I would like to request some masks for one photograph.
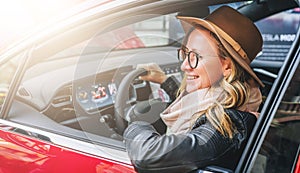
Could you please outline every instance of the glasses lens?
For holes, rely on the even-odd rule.
[[[189,56],[188,60],[190,67],[194,69],[195,68],[197,67],[198,61],[197,54],[196,53],[191,51],[192,52],[189,52],[188,56]]]
[[[186,54],[183,49],[178,49],[178,60],[181,62],[183,62],[186,56]]]

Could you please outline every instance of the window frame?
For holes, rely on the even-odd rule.
[[[6,96],[2,106],[2,108],[0,111],[0,118],[3,119],[7,119],[7,117],[11,108],[12,103],[15,96],[19,87],[19,85],[22,79],[27,66],[31,56],[31,52],[33,48],[29,48],[29,49],[22,52],[14,56],[13,58],[19,58],[20,60],[15,71],[12,79],[10,82],[9,89]],[[8,64],[9,60],[5,62],[6,64],[7,62]]]
[[[20,44],[12,51],[5,56],[2,62],[7,61],[11,58],[13,58],[21,53],[24,53],[22,60],[19,65],[12,81],[12,86],[8,92],[7,98],[3,105],[4,108],[0,115],[0,123],[8,124],[14,127],[22,129],[28,129],[28,133],[35,132],[41,136],[45,135],[46,137],[51,136],[49,140],[55,144],[76,150],[82,151],[89,154],[95,154],[95,151],[91,152],[85,145],[95,145],[100,148],[107,148],[103,150],[117,150],[126,156],[126,152],[123,147],[118,144],[107,144],[110,142],[96,142],[92,139],[92,143],[89,139],[83,140],[75,136],[65,136],[58,133],[54,130],[50,130],[41,128],[36,128],[30,124],[29,124],[7,120],[12,104],[25,71],[32,65],[43,61],[60,51],[67,48],[69,46],[91,37],[95,33],[99,32],[98,26],[101,26],[102,32],[108,31],[112,28],[118,28],[125,25],[123,18],[128,19],[133,16],[142,15],[149,15],[151,18],[172,13],[177,12],[178,8],[171,8],[174,7],[179,7],[186,8],[192,6],[194,2],[185,2],[183,1],[177,4],[176,1],[169,6],[164,6],[165,2],[158,2],[151,4],[146,7],[138,6],[122,11],[116,15],[108,14],[101,16],[102,13],[98,13],[95,16],[83,18],[77,16],[72,23],[72,25],[67,25],[68,22],[52,30],[45,32],[32,39],[27,40]],[[61,141],[72,141],[80,144],[85,143],[82,147],[78,147],[74,144],[67,146],[73,142],[62,143]],[[59,42],[59,40],[69,39],[72,38],[70,43]],[[123,158],[119,159],[125,163],[129,163],[128,158]],[[133,23],[141,20],[141,18],[136,18],[130,21]],[[83,33],[87,33],[86,36],[81,36],[77,33]],[[157,12],[154,14],[150,12],[153,10]],[[117,23],[116,21],[116,16],[119,16]],[[143,17],[143,21],[148,19]],[[36,138],[42,141],[44,140],[40,138]],[[96,155],[101,156],[103,155],[97,154]],[[74,37],[75,35],[79,37]]]
[[[300,49],[299,45],[300,41],[300,30],[299,27],[297,32],[295,41],[294,41],[284,62],[278,74],[278,76],[274,83],[268,96],[265,102],[257,122],[250,137],[236,170],[236,172],[250,172],[254,164],[255,160],[257,156],[268,131],[272,121],[276,113],[288,87],[293,77],[296,70],[300,64]]]
[[[251,170],[251,164],[255,158],[256,154],[258,153],[259,149],[250,149],[253,148],[259,148],[263,141],[259,140],[259,137],[263,138],[266,134],[272,118],[275,114],[275,113],[284,94],[284,93],[277,95],[276,91],[285,91],[288,85],[285,83],[289,83],[290,79],[287,75],[293,71],[288,65],[295,63],[295,62],[299,63],[299,60],[297,62],[297,58],[299,59],[299,48],[298,49],[297,57],[292,57],[287,58],[278,76],[280,76],[275,83],[266,102],[266,106],[262,109],[262,115],[258,122],[259,125],[256,128],[257,134],[251,136],[249,143],[253,143],[248,145],[247,146],[246,150],[248,149],[250,153],[251,157],[247,160],[245,159],[248,154],[243,154],[246,164],[249,164],[245,168],[241,168],[244,166],[240,166],[240,169],[247,170],[247,171]],[[19,77],[14,78],[14,90],[10,91],[10,96],[16,93],[17,86],[18,86]],[[6,114],[7,116],[10,109],[11,100],[7,104],[6,110],[1,112],[1,116],[5,117]],[[42,49],[37,50],[35,57],[43,56]],[[297,39],[297,45],[293,45],[292,50],[297,46],[299,47],[299,31],[298,30]],[[58,36],[48,42],[52,42],[52,48],[56,39],[65,38]],[[20,63],[23,68],[20,68],[16,74],[19,74],[26,66]],[[135,15],[139,13],[144,14],[144,13],[139,11],[132,14]],[[292,54],[297,54],[294,52],[290,52],[288,56],[292,56]],[[239,165],[244,165],[242,158]],[[109,19],[108,17],[103,17],[103,21]],[[261,131],[259,129],[263,127],[268,127]],[[89,21],[87,26],[95,21]],[[74,34],[76,29],[69,32]],[[47,44],[41,45],[46,47],[51,44]],[[160,9],[162,12],[163,10],[167,11],[166,9]],[[116,16],[111,16],[109,17],[114,18]],[[66,38],[70,35],[66,34]],[[133,9],[127,11],[133,11]],[[251,142],[252,139],[255,142]],[[167,7],[171,9],[173,8]],[[80,21],[83,23],[84,21]],[[143,10],[143,8],[140,9]]]

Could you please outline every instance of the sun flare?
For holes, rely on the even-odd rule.
[[[0,34],[1,38],[0,43],[0,47],[1,47],[15,40],[26,33],[30,32],[35,26],[42,23],[64,11],[66,9],[80,2],[85,1],[83,0],[25,0],[10,0],[1,2],[0,11],[0,23],[1,21]]]

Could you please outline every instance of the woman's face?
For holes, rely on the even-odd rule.
[[[189,65],[188,58],[184,60],[181,66],[181,70],[185,72],[186,78],[186,91],[189,93],[200,89],[209,87],[213,84],[218,81],[223,77],[224,69],[226,68],[224,62],[223,64],[224,59],[219,57],[218,53],[218,49],[216,40],[212,37],[208,31],[200,29],[196,29],[191,32],[186,45],[187,51],[192,51],[202,56],[198,60],[198,64],[196,68],[192,69]]]

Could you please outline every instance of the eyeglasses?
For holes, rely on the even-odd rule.
[[[197,68],[199,60],[200,59],[204,57],[202,56],[197,53],[193,51],[188,51],[188,49],[180,48],[179,50],[178,48],[178,53],[177,57],[180,63],[181,61],[181,63],[187,58],[188,58],[188,62],[191,69],[193,69]],[[213,56],[209,56],[212,57],[217,57],[217,55]]]
[[[186,49],[181,48],[179,49],[178,50],[178,57],[177,57],[179,61],[180,62],[182,63],[188,56],[188,60],[189,66],[193,69],[195,69],[196,68],[198,64],[199,58],[202,58],[202,56],[197,53],[196,53],[192,51],[187,52]]]

